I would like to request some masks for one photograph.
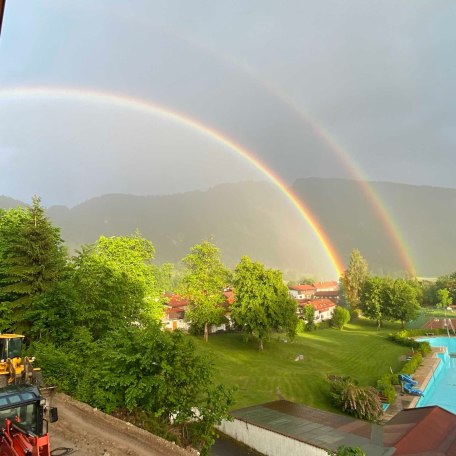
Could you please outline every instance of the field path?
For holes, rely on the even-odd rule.
[[[52,405],[58,407],[59,418],[58,422],[49,425],[51,448],[55,456],[65,454],[63,451],[55,451],[59,448],[72,448],[73,452],[67,454],[73,454],[77,456],[160,456],[175,455],[187,456],[191,455],[195,456],[196,452],[191,452],[178,447],[171,443],[121,420],[114,418],[62,394],[56,394],[52,399]]]

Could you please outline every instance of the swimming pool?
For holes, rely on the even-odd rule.
[[[424,391],[425,395],[417,402],[417,407],[434,405],[438,405],[456,414],[456,338],[440,337],[426,339],[418,339],[421,341],[428,341],[432,347],[441,346],[447,347],[447,352],[438,355],[441,360],[426,388]]]

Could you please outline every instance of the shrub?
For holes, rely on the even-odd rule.
[[[318,329],[326,329],[330,328],[331,324],[330,320],[326,320],[317,324],[316,327]]]
[[[334,312],[332,320],[334,326],[340,330],[342,330],[345,325],[350,321],[350,314],[348,310],[338,305],[334,311]]]
[[[297,334],[301,334],[305,332],[305,324],[304,320],[300,319],[299,318],[296,328],[296,332]]]
[[[413,374],[420,364],[421,364],[422,360],[422,356],[420,352],[414,354],[410,360],[402,367],[401,372],[401,373],[409,375]]]
[[[402,330],[394,334],[389,334],[389,339],[400,345],[409,347],[420,352],[425,357],[431,350],[429,342],[425,341],[420,342],[410,337],[410,333],[406,330]]]
[[[341,410],[354,416],[354,417],[371,421],[377,421],[382,414],[382,409],[380,399],[378,395],[378,391],[373,387],[360,387],[348,378],[331,382],[330,389],[330,393],[334,404],[342,409]]]
[[[337,450],[337,452],[331,452],[333,451],[328,452],[328,455],[333,456],[366,456],[366,454],[360,447],[356,447],[340,446]]]
[[[398,385],[398,376],[395,374],[385,373],[377,382],[377,387],[381,393],[386,397],[388,403],[393,403],[396,398],[396,391],[393,385],[395,381]]]
[[[350,310],[350,321],[353,321],[359,319],[361,314],[359,310],[357,309],[354,309]]]

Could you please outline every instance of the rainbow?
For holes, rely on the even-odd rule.
[[[200,122],[185,115],[168,109],[151,102],[125,95],[121,95],[103,91],[78,88],[58,87],[13,87],[0,89],[0,101],[16,101],[22,99],[51,99],[72,100],[87,103],[96,103],[114,106],[170,120],[195,131],[226,147],[239,155],[261,172],[281,191],[306,221],[314,233],[328,257],[334,270],[338,277],[343,273],[344,266],[337,252],[323,229],[304,203],[298,199],[282,180],[255,157],[253,153],[222,134],[216,130],[205,125]]]
[[[297,114],[312,129],[314,133],[338,158],[344,166],[354,178],[368,200],[382,224],[395,248],[399,258],[405,270],[415,276],[415,267],[406,242],[398,226],[394,223],[394,219],[387,209],[380,196],[374,190],[369,183],[367,178],[361,169],[340,144],[335,141],[333,135],[299,106],[289,95],[266,81],[259,79],[263,86]]]
[[[205,45],[188,38],[178,35],[182,39],[189,44],[209,54],[219,61],[238,70],[264,88],[266,92],[272,95],[292,111],[311,128],[313,132],[320,140],[324,144],[332,151],[361,188],[364,194],[381,222],[397,252],[399,258],[405,270],[413,275],[415,274],[415,268],[405,240],[400,231],[399,227],[394,223],[394,219],[387,209],[380,196],[374,190],[369,183],[367,177],[353,159],[335,139],[333,135],[310,115],[283,90],[257,74],[254,70],[245,64],[226,56],[217,54],[215,51]]]
[[[135,22],[140,25],[155,28],[162,33],[168,34],[209,55],[216,60],[239,71],[264,88],[268,92],[289,108],[310,127],[315,135],[332,151],[352,177],[356,180],[384,228],[390,239],[405,270],[414,274],[415,268],[406,242],[398,226],[394,223],[394,219],[386,207],[380,196],[374,190],[369,183],[366,175],[341,145],[335,140],[334,136],[289,96],[284,90],[267,80],[246,64],[236,59],[218,52],[210,46],[175,30],[152,24],[149,20],[131,13],[110,8],[103,11],[103,15],[107,13],[119,20],[126,20]],[[94,4],[91,4],[92,10],[96,11]],[[306,211],[310,213],[306,207]]]

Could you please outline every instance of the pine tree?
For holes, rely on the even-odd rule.
[[[34,299],[52,288],[53,284],[57,281],[65,266],[66,254],[60,234],[60,230],[52,225],[45,215],[40,198],[36,196],[32,198],[32,205],[26,209],[19,208],[5,211],[1,214],[0,227],[0,295],[4,306],[10,313],[11,330],[26,331],[32,323],[28,314],[32,309]]]

